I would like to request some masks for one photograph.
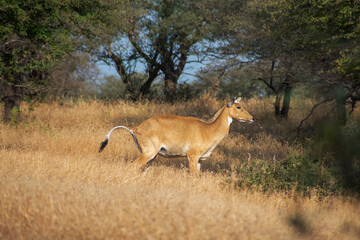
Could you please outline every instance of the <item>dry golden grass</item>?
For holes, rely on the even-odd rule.
[[[28,119],[17,126],[0,125],[0,239],[360,239],[360,202],[350,198],[328,197],[320,201],[315,197],[294,200],[281,193],[268,195],[260,192],[234,189],[225,182],[225,177],[215,172],[220,168],[228,169],[250,158],[275,160],[283,157],[290,152],[302,152],[301,148],[287,142],[286,138],[280,141],[275,139],[272,134],[281,135],[284,128],[271,119],[272,106],[269,100],[253,100],[244,103],[248,109],[258,120],[254,125],[234,123],[230,135],[215,150],[212,157],[205,163],[201,176],[188,175],[185,160],[172,160],[158,159],[146,176],[132,168],[130,161],[136,158],[137,150],[129,134],[120,130],[112,135],[108,146],[102,154],[97,153],[98,147],[110,128],[117,124],[136,125],[145,119],[155,115],[167,113],[183,115],[192,115],[209,120],[222,103],[214,100],[190,102],[172,105],[147,102],[140,104],[125,102],[106,104],[97,101],[57,104],[39,104],[32,113],[26,113]],[[289,128],[296,122],[290,119]],[[273,121],[267,126],[264,121]]]

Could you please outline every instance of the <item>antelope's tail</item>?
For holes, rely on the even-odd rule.
[[[142,152],[141,147],[139,145],[136,137],[134,132],[129,128],[125,126],[117,126],[113,128],[112,128],[106,136],[105,140],[102,142],[99,150],[99,153],[103,151],[103,150],[106,146],[107,145],[111,134],[113,130],[117,129],[118,128],[123,128],[129,131],[132,135],[134,141],[137,147],[141,154]]]

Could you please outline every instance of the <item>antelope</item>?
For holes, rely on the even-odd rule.
[[[244,122],[253,122],[254,118],[244,109],[240,105],[241,98],[234,98],[226,105],[221,108],[215,115],[212,122],[206,122],[193,117],[186,117],[171,115],[163,115],[150,118],[144,121],[139,125],[135,127],[117,126],[111,129],[108,133],[105,139],[101,144],[99,152],[103,151],[108,143],[111,134],[115,129],[122,128],[130,132],[137,147],[140,152],[140,154],[133,164],[140,168],[148,164],[147,171],[155,157],[159,154],[165,157],[187,157],[189,164],[189,171],[194,174],[200,170],[199,160],[204,160],[209,157],[214,149],[219,143],[229,132],[230,125],[234,119]]]

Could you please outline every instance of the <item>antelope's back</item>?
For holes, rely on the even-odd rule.
[[[178,142],[180,143],[192,141],[194,139],[198,138],[201,134],[201,130],[206,123],[198,119],[191,117],[184,117],[172,115],[161,115],[146,120],[137,127],[136,133],[144,137],[149,137],[147,138],[156,137],[161,141],[174,142],[174,143]]]

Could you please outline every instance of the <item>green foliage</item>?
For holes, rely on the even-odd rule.
[[[98,86],[98,92],[97,97],[100,99],[112,100],[119,99],[131,99],[132,96],[126,88],[126,85],[116,76],[112,75],[110,76],[106,76],[102,82]],[[163,85],[159,82],[155,82],[146,97],[148,99],[152,99],[163,100]],[[133,89],[133,91],[138,92],[142,85],[146,80],[146,74],[135,74],[131,76],[131,80]]]
[[[206,7],[212,8],[219,4],[214,1],[195,1],[197,2],[182,0],[174,1],[154,0],[156,1],[136,0],[116,5],[117,11],[113,11],[113,18],[122,19],[108,25],[107,33],[103,35],[105,39],[104,48],[96,49],[96,53],[99,59],[109,64],[115,63],[117,70],[129,93],[133,95],[132,98],[135,99],[139,96],[144,96],[149,95],[149,87],[155,82],[157,77],[161,75],[164,82],[163,93],[168,100],[173,100],[177,98],[183,98],[183,96],[175,96],[184,93],[183,89],[178,89],[178,80],[189,60],[189,56],[195,56],[199,59],[203,58],[208,52],[203,50],[207,50],[201,43],[206,40],[208,45],[216,28],[217,21],[209,17]],[[144,83],[139,92],[135,92],[136,87],[131,80],[131,76],[137,73],[140,74],[138,69],[139,63],[149,78]],[[179,87],[182,88],[188,85],[184,85]]]
[[[355,47],[351,49],[347,49],[343,50],[340,54],[340,58],[336,60],[337,65],[337,69],[335,71],[339,73],[343,78],[348,78],[354,81],[358,81],[360,78],[360,47],[358,46]]]
[[[254,54],[269,57],[279,57],[284,53],[291,59],[291,54],[295,56],[302,62],[314,63],[314,67],[308,69],[308,71],[314,71],[314,74],[323,75],[323,86],[333,87],[334,81],[328,82],[329,78],[336,79],[335,84],[340,85],[345,81],[350,80],[350,81],[359,80],[360,54],[359,48],[360,30],[359,20],[360,12],[360,5],[355,1],[293,1],[289,0],[265,1],[254,0],[249,2],[250,15],[248,28],[254,32],[258,27],[262,30],[254,33],[256,41],[249,41],[255,45],[250,45],[251,48],[255,48]],[[272,43],[271,45],[265,43],[265,41]]]
[[[308,156],[292,156],[279,163],[273,163],[262,161],[245,162],[241,167],[236,169],[238,176],[237,186],[259,189],[267,192],[278,191],[284,191],[289,192],[295,189],[296,191],[304,193],[313,189],[323,189],[327,191],[330,190],[329,183],[330,179],[330,173],[321,163]]]
[[[201,73],[201,78],[192,84],[193,89],[203,90],[201,91],[212,89],[217,80],[219,83],[216,89],[213,89],[216,97],[222,99],[228,99],[234,96],[240,96],[244,98],[260,97],[269,96],[273,92],[268,88],[260,81],[256,79],[260,77],[259,74],[259,69],[255,69],[254,70],[255,66],[249,65],[239,67],[230,68],[225,72],[221,75],[221,79],[219,82],[219,73],[211,69],[212,67],[210,63],[207,70],[202,74]],[[225,66],[231,63],[224,63]]]
[[[327,120],[329,121],[320,121],[316,127],[316,135],[309,147],[309,152],[316,158],[323,162],[332,169],[336,180],[337,187],[354,192],[360,193],[360,151],[359,147],[360,137],[360,125],[359,120],[353,120],[347,123],[347,125],[343,126],[336,122]]]
[[[0,88],[5,90],[1,92],[0,98],[5,101],[4,116],[4,121],[9,121],[10,111],[8,106],[16,102],[16,107],[20,110],[20,104],[24,96],[38,96],[49,89],[49,77],[55,66],[64,61],[64,57],[67,56],[83,46],[85,37],[96,31],[93,30],[101,27],[99,20],[102,20],[112,1],[88,1],[84,0],[76,1],[42,0],[23,0],[19,1],[13,0],[0,0]]]
[[[227,31],[228,44],[224,49],[224,53],[230,52],[240,54],[253,61],[253,64],[259,67],[252,69],[256,79],[260,79],[280,97],[281,92],[287,90],[282,86],[296,87],[300,85],[309,87],[313,93],[317,93],[324,99],[336,99],[336,88],[346,89],[346,99],[342,103],[342,108],[337,108],[339,116],[343,115],[347,99],[353,102],[359,101],[360,97],[358,92],[360,73],[360,20],[360,6],[357,1],[310,1],[302,0],[298,1],[288,0],[265,1],[259,0],[249,0],[243,9],[237,9],[239,12],[238,16],[231,16],[233,31]]]
[[[294,191],[304,194],[314,190],[323,195],[348,193],[353,194],[360,194],[360,151],[359,147],[360,137],[360,125],[359,120],[353,120],[342,126],[334,121],[320,121],[314,126],[316,133],[314,137],[306,139],[303,144],[305,150],[302,155],[295,156],[291,156],[277,162],[265,161],[253,161],[245,162],[235,170],[237,178],[236,186],[262,190],[266,192],[281,191],[291,192]]]
[[[17,74],[23,74],[35,71],[46,72],[64,55],[65,51],[71,49],[71,42],[69,38],[63,37],[70,34],[70,30],[65,28],[61,21],[61,14],[66,4],[56,0],[46,1],[32,1],[28,0],[20,1],[4,0],[1,2],[0,27],[0,43],[5,47],[1,53],[1,69],[0,76],[4,77],[5,81],[9,82],[18,81]]]
[[[57,65],[62,61],[64,57],[81,47],[84,36],[93,30],[101,27],[99,21],[104,19],[105,14],[111,1],[82,1],[36,0],[24,0],[20,1],[10,0],[0,0],[0,84],[15,85],[24,89],[23,93],[33,94],[33,89],[39,90],[38,86],[47,86],[47,76],[53,69]]]
[[[46,126],[42,125],[40,128],[40,132],[43,136],[47,136],[54,137],[55,135],[55,133],[53,129],[51,129],[51,127]]]
[[[20,109],[17,107],[15,106],[11,109],[10,120],[11,125],[17,125],[18,121],[19,121]]]
[[[33,112],[35,109],[35,104],[34,100],[29,97],[30,96],[25,96],[24,100],[25,100],[28,105],[28,113]]]
[[[99,88],[98,98],[103,99],[115,99],[124,98],[125,96],[125,86],[123,82],[118,78],[115,76],[111,75],[104,78],[105,82],[100,85]]]

